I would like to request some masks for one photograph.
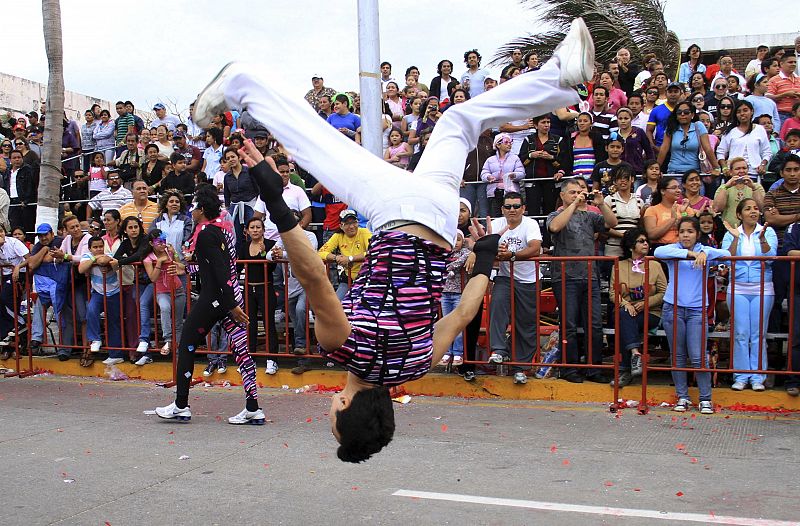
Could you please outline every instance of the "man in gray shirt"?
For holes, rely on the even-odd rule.
[[[598,261],[592,264],[591,285],[589,281],[589,269],[586,261],[572,261],[561,263],[553,263],[551,267],[554,294],[561,310],[561,334],[567,341],[566,362],[575,364],[581,362],[577,342],[577,328],[579,321],[584,320],[585,341],[588,342],[591,330],[591,353],[585,352],[594,364],[602,364],[602,326],[599,278],[600,272]],[[578,181],[571,179],[564,183],[561,194],[564,206],[548,215],[546,223],[555,247],[553,255],[562,257],[575,256],[591,257],[595,255],[595,235],[617,225],[616,217],[599,192],[587,194]],[[578,369],[566,368],[562,371],[561,377],[573,383],[581,383],[585,380],[608,384],[609,378],[597,369],[587,369],[585,377]],[[586,209],[588,200],[600,210],[601,214]],[[589,319],[588,308],[591,293],[591,324],[587,323]]]

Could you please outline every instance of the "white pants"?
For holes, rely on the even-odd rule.
[[[451,243],[455,241],[459,204],[459,190],[467,154],[475,148],[480,132],[507,122],[546,114],[557,108],[578,104],[579,98],[576,91],[559,86],[559,70],[554,61],[549,61],[538,71],[523,74],[466,102],[450,107],[437,124],[416,170],[412,174],[395,167],[357,145],[319,117],[305,100],[288,97],[270,87],[269,81],[244,72],[231,75],[225,87],[226,102],[233,108],[246,108],[253,117],[264,124],[293,157],[296,162],[320,181],[331,193],[366,216],[375,228],[396,220],[414,221],[426,226]]]

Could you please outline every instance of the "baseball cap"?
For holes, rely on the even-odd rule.
[[[323,79],[323,76],[317,73],[313,73],[311,78],[314,79]]]
[[[683,89],[683,88],[679,82],[674,81],[669,83],[666,89],[668,90],[674,88],[681,90]]]
[[[186,136],[186,134],[181,130],[177,130],[173,132],[173,139],[181,138],[185,138]]]
[[[37,118],[38,120],[38,113],[34,111],[32,111],[26,114],[26,116],[30,118]]]
[[[42,223],[37,227],[36,232],[37,235],[41,235],[46,234],[53,232],[51,225],[47,223]]]
[[[161,103],[156,103],[153,107],[152,109],[155,110],[162,110],[166,109],[165,105]]]
[[[355,219],[357,219],[357,214],[354,210],[350,209],[346,209],[342,211],[341,211],[339,216],[341,221],[343,221],[348,218],[351,217]]]

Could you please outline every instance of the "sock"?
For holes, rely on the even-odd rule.
[[[475,244],[473,248],[476,258],[472,273],[472,277],[481,274],[489,277],[498,251],[498,247],[500,236],[496,234],[481,237]]]
[[[175,402],[176,407],[179,409],[184,409],[188,407],[188,396],[186,397],[176,397]]]
[[[257,399],[250,398],[246,398],[246,407],[247,411],[252,412],[256,412],[259,408]]]
[[[265,161],[261,161],[255,167],[251,168],[249,172],[258,186],[260,191],[260,197],[265,204],[266,209],[269,213],[271,221],[276,225],[279,233],[289,231],[297,225],[297,221],[293,213],[284,200],[282,196],[283,190],[283,182],[279,174],[274,171]]]

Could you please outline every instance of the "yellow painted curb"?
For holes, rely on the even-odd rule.
[[[511,377],[479,376],[472,382],[465,382],[460,376],[453,374],[431,373],[418,380],[404,384],[402,388],[410,395],[439,396],[504,400],[545,400],[549,401],[610,403],[613,399],[613,389],[606,385],[589,383],[577,384],[551,379],[538,380],[531,377],[525,385],[514,385]],[[773,410],[777,409],[800,410],[800,397],[790,397],[782,389],[770,390],[760,393],[751,391],[735,392],[725,386],[714,389],[713,400],[716,406]],[[342,387],[345,383],[346,373],[341,370],[313,370],[300,375],[293,375],[289,370],[281,369],[274,375],[267,375],[262,368],[257,371],[257,380],[260,386],[278,388],[285,385],[292,389],[313,385],[328,388]],[[80,367],[77,357],[61,363],[55,358],[33,358],[33,370],[42,370],[65,376],[106,377],[106,368],[99,359],[89,368]],[[118,369],[133,379],[162,382],[172,380],[172,363],[158,362],[140,367],[126,362],[118,365]],[[648,400],[653,406],[665,401],[674,403],[674,389],[666,385],[653,385],[648,387]],[[242,383],[234,363],[225,374],[215,374],[207,380],[216,383],[226,381],[236,384]],[[620,398],[638,400],[641,396],[641,385],[631,385],[620,390]],[[205,365],[205,361],[195,364],[194,377],[201,378]],[[16,368],[14,360],[0,361],[4,367]],[[698,398],[697,389],[690,389],[691,398],[696,402]],[[28,358],[21,361],[22,370],[27,370]]]

